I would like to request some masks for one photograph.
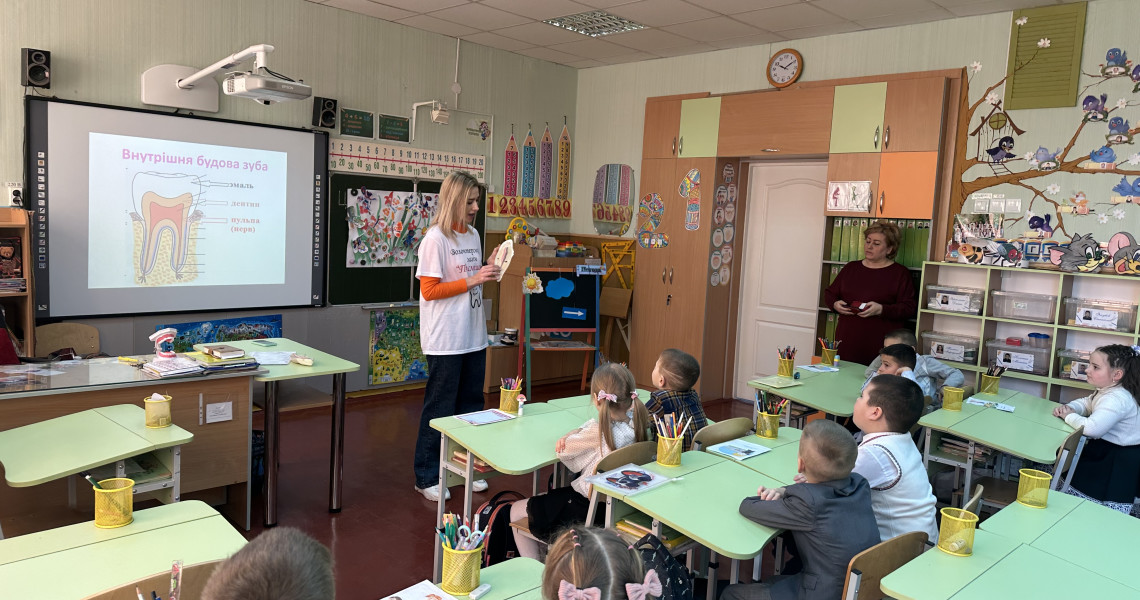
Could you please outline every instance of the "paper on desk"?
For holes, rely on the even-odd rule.
[[[1006,404],[983,400],[975,397],[971,397],[965,401],[965,403],[975,405],[995,408],[1002,411],[1011,413],[1015,411],[1015,407]]]
[[[838,372],[839,368],[833,366],[829,366],[820,364],[815,364],[811,365],[803,365],[796,367],[801,369],[818,372]]]
[[[268,352],[252,352],[251,355],[260,365],[285,365],[290,363],[293,352],[289,351],[272,351]]]

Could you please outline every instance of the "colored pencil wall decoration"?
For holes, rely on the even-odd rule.
[[[557,176],[556,183],[556,198],[561,199],[569,199],[568,195],[568,191],[570,175],[571,151],[571,142],[568,127],[564,124],[558,143],[559,150]]]
[[[522,159],[521,184],[519,193],[522,197],[529,198],[535,197],[535,174],[537,147],[531,131],[528,129],[528,133],[524,141],[522,149]]]
[[[551,184],[553,164],[553,142],[549,127],[547,127],[541,139],[539,157],[539,180],[538,197],[544,199],[551,197]]]
[[[513,133],[506,147],[504,158],[504,196],[516,196],[518,192],[518,182],[517,178],[518,168],[518,150]]]

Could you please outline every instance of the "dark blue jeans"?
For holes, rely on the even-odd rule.
[[[484,406],[483,384],[485,373],[486,351],[482,349],[474,352],[458,355],[426,355],[429,371],[414,458],[414,469],[417,488],[426,488],[439,483],[439,459],[441,434],[430,426],[431,419],[482,410]]]

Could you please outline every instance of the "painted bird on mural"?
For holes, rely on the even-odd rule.
[[[1050,223],[1051,219],[1051,215],[1047,214],[1043,216],[1034,215],[1029,219],[1028,224],[1031,230],[1040,232],[1043,238],[1051,238],[1054,231]]]
[[[1057,156],[1061,153],[1061,149],[1059,149],[1055,152],[1051,153],[1044,147],[1039,147],[1035,153],[1034,158],[1038,163],[1055,162]]]
[[[1003,136],[995,147],[985,150],[990,155],[992,163],[999,163],[1014,156],[1013,151],[1015,143],[1013,137],[1009,136]]]
[[[1112,163],[1116,161],[1116,155],[1114,150],[1110,147],[1106,145],[1090,153],[1090,158],[1093,162],[1100,163]]]
[[[1108,98],[1107,94],[1102,93],[1099,99],[1092,95],[1086,96],[1082,104],[1083,110],[1087,112],[1103,112]]]
[[[1136,82],[1140,82],[1140,63],[1133,68],[1133,69],[1130,75],[1131,79]]]
[[[1126,52],[1118,48],[1110,48],[1106,54],[1106,62],[1105,66],[1125,67],[1128,62]]]
[[[1135,181],[1130,184],[1126,177],[1122,177],[1121,181],[1112,188],[1112,191],[1123,196],[1127,196],[1140,197],[1140,177],[1137,177]]]
[[[1126,134],[1130,128],[1129,122],[1120,116],[1111,118],[1108,122],[1109,134]]]

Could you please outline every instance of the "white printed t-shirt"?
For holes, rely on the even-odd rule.
[[[420,300],[420,329],[422,350],[425,354],[444,355],[464,354],[484,349],[488,344],[485,316],[482,304],[482,285],[469,289],[467,293],[437,300]],[[455,232],[455,240],[448,239],[437,226],[432,226],[422,239],[418,252],[417,277],[437,277],[444,283],[466,278],[479,270],[483,265],[480,237],[473,227],[467,226],[466,234]]]

